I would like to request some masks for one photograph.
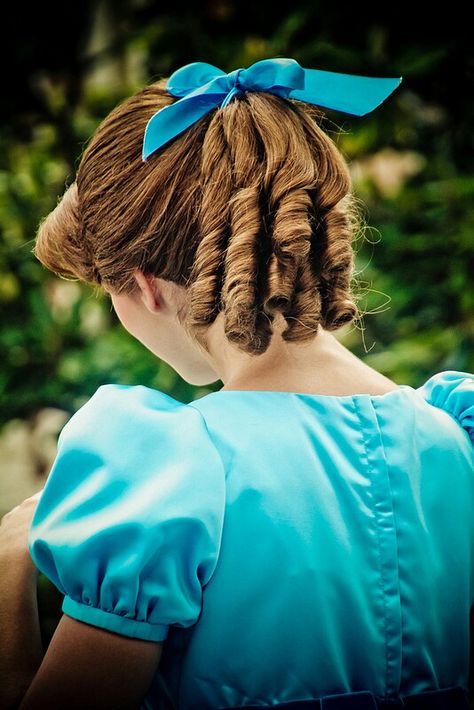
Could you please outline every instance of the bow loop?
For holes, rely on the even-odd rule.
[[[202,62],[193,62],[183,66],[172,73],[167,81],[166,88],[169,93],[175,96],[185,96],[192,92],[198,88],[203,87],[216,78],[228,75],[217,67],[208,63]]]
[[[215,108],[223,108],[239,93],[244,91],[267,92],[286,98],[290,98],[360,116],[370,112],[384,101],[401,83],[402,78],[383,78],[362,76],[304,68],[293,58],[274,58],[257,61],[248,68],[241,67],[228,73],[206,62],[194,62],[183,66],[171,74],[166,85],[167,91],[180,99],[172,104],[164,107],[153,115],[147,123],[144,136],[142,157],[145,161],[149,156]]]
[[[246,71],[247,85],[250,90],[275,92],[281,95],[288,95],[292,91],[298,89],[304,89],[305,85],[305,70],[300,66],[296,60],[289,58],[264,59],[255,63]]]

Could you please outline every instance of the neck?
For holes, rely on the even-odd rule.
[[[320,326],[314,338],[306,343],[286,343],[280,335],[284,322],[275,331],[267,351],[261,355],[253,356],[242,352],[224,337],[221,313],[207,332],[207,340],[212,366],[223,383],[223,389],[257,389],[262,386],[278,389],[287,389],[289,381],[297,379],[302,382],[309,376],[314,380],[316,374],[323,377],[344,359],[351,358],[355,361],[359,362],[331,333]]]

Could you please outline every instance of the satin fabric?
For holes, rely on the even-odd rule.
[[[469,652],[469,611],[474,599],[474,374],[446,370],[432,376],[417,390],[405,384],[384,395],[333,396],[271,391],[217,391],[185,405],[159,391],[140,386],[103,385],[69,421],[59,435],[58,454],[33,517],[28,544],[34,562],[64,594],[63,611],[77,619],[127,636],[164,642],[161,663],[142,709],[202,710],[251,704],[266,705],[366,690],[387,698],[457,685],[467,687]]]
[[[192,62],[181,67],[171,74],[166,84],[166,88],[169,94],[180,97],[178,101],[163,107],[150,118],[145,129],[141,158],[145,161],[152,154],[216,107],[224,108],[237,94],[246,91],[263,91],[286,98],[290,98],[360,116],[369,113],[382,103],[400,84],[404,77],[372,77],[304,68],[293,58],[273,58],[257,61],[247,68],[242,67],[227,73],[215,66],[205,62]]]

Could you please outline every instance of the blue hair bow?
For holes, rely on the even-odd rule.
[[[142,157],[144,161],[153,153],[216,107],[225,107],[237,93],[247,91],[262,91],[360,116],[372,111],[388,97],[401,82],[403,77],[395,78],[381,78],[302,68],[296,60],[289,58],[274,58],[257,61],[248,68],[240,68],[227,73],[212,65],[204,62],[195,62],[185,65],[172,73],[167,82],[166,89],[170,94],[182,98],[156,112],[147,123],[144,135]]]

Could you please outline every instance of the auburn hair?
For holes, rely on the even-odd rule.
[[[287,322],[281,338],[291,343],[314,339],[319,324],[332,331],[360,317],[352,287],[354,264],[353,242],[362,222],[357,201],[352,192],[349,168],[339,149],[318,123],[325,117],[316,106],[264,92],[247,92],[237,95],[226,107],[213,110],[143,162],[142,145],[146,123],[156,111],[178,100],[165,90],[166,79],[160,79],[118,104],[97,128],[82,155],[74,182],[69,186],[53,211],[40,223],[33,252],[43,265],[60,276],[99,285],[115,293],[135,293],[138,288],[132,272],[137,269],[187,288],[186,308],[178,313],[179,320],[205,348],[205,330],[223,310],[226,337],[248,354],[265,353],[271,340],[275,315],[280,312]]]

